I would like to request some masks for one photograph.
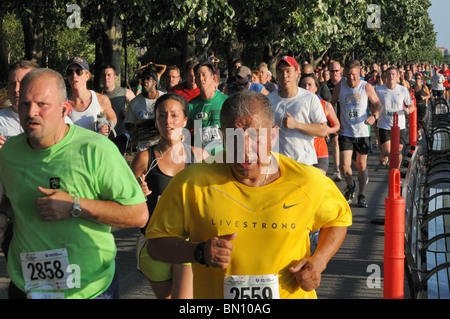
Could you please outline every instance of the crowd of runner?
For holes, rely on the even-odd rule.
[[[276,73],[272,74],[265,62],[251,67],[237,59],[221,77],[219,59],[212,54],[205,62],[188,61],[182,68],[150,63],[138,69],[139,85],[134,90],[118,86],[116,70],[112,65],[103,65],[101,74],[102,92],[96,92],[87,87],[92,76],[86,59],[76,56],[67,65],[65,76],[30,61],[22,61],[11,65],[8,76],[8,106],[0,110],[0,159],[3,196],[0,207],[0,239],[11,279],[9,298],[118,298],[118,281],[115,268],[115,247],[109,227],[140,227],[137,247],[137,267],[148,279],[157,298],[241,298],[249,285],[256,297],[289,298],[315,298],[321,272],[340,246],[351,223],[350,203],[356,197],[358,207],[368,207],[364,192],[369,179],[366,160],[374,148],[380,148],[380,163],[385,166],[389,163],[391,129],[395,113],[398,117],[401,149],[408,143],[407,119],[410,112],[417,112],[419,138],[427,104],[433,98],[450,98],[449,67],[417,63],[402,65],[361,65],[359,61],[348,61],[345,65],[333,60],[324,61],[315,67],[308,63],[300,63],[290,56],[283,56],[276,62]],[[80,285],[66,282],[71,274],[64,270],[73,264],[81,268]],[[346,182],[343,195],[334,183]],[[134,157],[129,165],[124,158],[126,153]],[[289,212],[283,218],[276,213],[281,209]],[[333,156],[334,167],[329,167],[329,156]],[[262,258],[253,254],[264,251]],[[355,182],[352,167],[357,170]]]

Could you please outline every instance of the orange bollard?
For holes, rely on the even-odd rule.
[[[399,167],[399,163],[400,159],[399,157],[400,153],[399,149],[400,143],[400,129],[398,125],[398,115],[399,114],[395,113],[393,119],[393,125],[391,128],[391,148],[389,156],[389,167],[391,170],[394,169],[398,169]]]
[[[412,97],[415,110],[411,113],[409,115],[409,142],[411,147],[414,146],[414,148],[417,147],[417,102],[415,97],[415,93],[413,89],[411,89],[411,95]],[[412,148],[411,153],[415,152]]]
[[[404,250],[405,222],[405,199],[401,197],[401,182],[400,171],[397,169],[390,170],[389,195],[385,200],[385,228],[384,273],[384,285],[383,292],[384,299],[404,299],[404,261],[405,257]]]

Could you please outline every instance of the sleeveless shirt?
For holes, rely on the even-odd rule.
[[[339,98],[340,102],[340,123],[341,125],[340,134],[344,136],[353,138],[360,137],[369,137],[368,125],[364,123],[368,116],[367,114],[368,104],[368,98],[365,89],[367,82],[361,80],[359,84],[354,88],[350,88],[347,83],[347,81],[341,81],[341,86]]]
[[[104,92],[103,94],[107,96],[110,100],[113,109],[115,113],[117,118],[117,122],[114,128],[118,136],[126,133],[124,122],[126,107],[126,97],[127,91],[125,88],[116,86],[114,90],[110,92]]]
[[[149,196],[148,194],[147,205],[149,213],[149,221],[158,201],[163,192],[172,178],[174,176],[170,176],[164,173],[160,170],[159,165],[155,165],[147,174],[145,180],[147,184],[148,188],[152,193]],[[196,162],[194,154],[191,147],[187,144],[183,144],[184,148],[185,154],[189,154],[190,152],[190,158],[186,155],[186,164],[192,163]],[[151,168],[149,167],[156,161],[155,149],[158,145],[155,145],[146,150],[149,154],[149,159],[147,169]],[[141,228],[141,232],[145,235],[147,224],[145,227]]]
[[[69,117],[75,125],[94,131],[95,131],[95,124],[97,120],[97,115],[101,113],[101,109],[96,93],[92,90],[90,90],[92,96],[92,100],[88,107],[83,111],[75,111],[74,109],[70,112]]]

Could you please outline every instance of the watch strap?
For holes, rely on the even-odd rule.
[[[199,243],[195,248],[194,253],[194,258],[199,264],[206,265],[204,253],[204,248],[205,242],[201,242],[203,243]]]

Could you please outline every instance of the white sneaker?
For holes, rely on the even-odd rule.
[[[334,178],[335,183],[336,182],[338,182],[342,181],[342,176],[340,172],[338,172],[340,171],[336,172],[333,174]]]

